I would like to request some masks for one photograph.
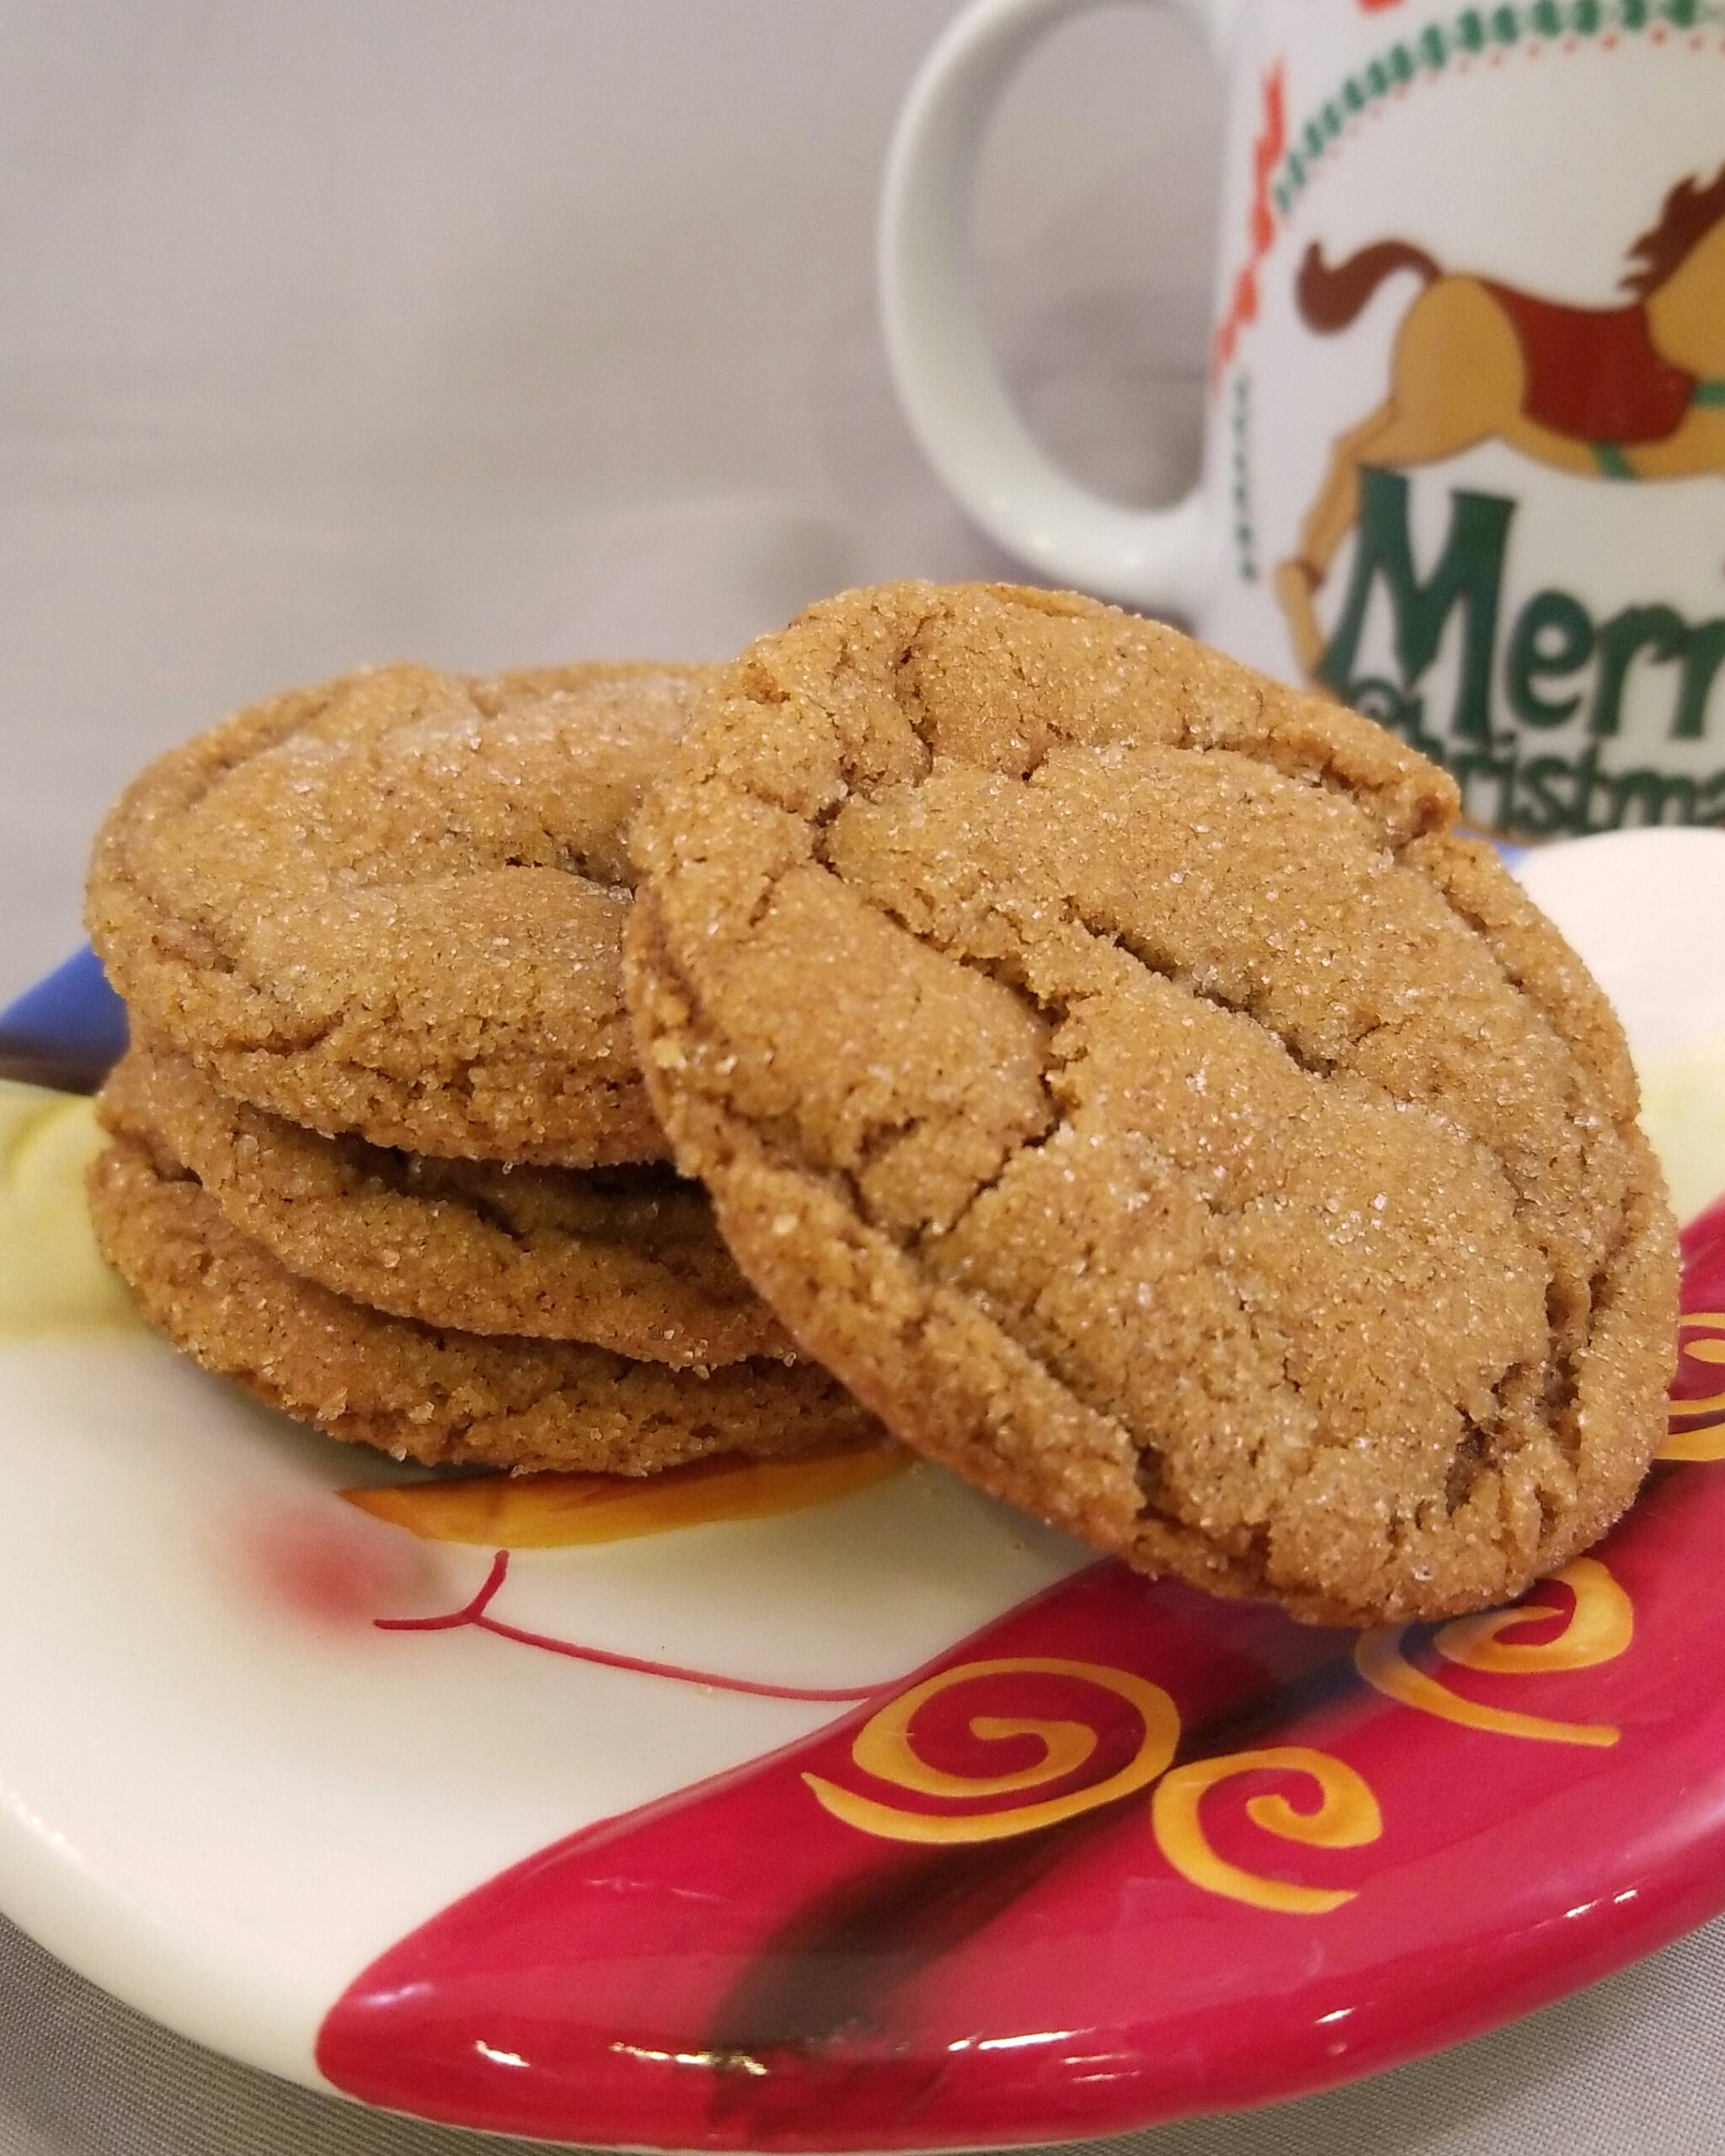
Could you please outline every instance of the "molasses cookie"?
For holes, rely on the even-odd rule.
[[[466,679],[397,664],[275,697],[162,757],[126,790],[98,837],[88,886],[88,921],[96,946],[137,1025],[192,1057],[226,1093],[325,1132],[353,1131],[378,1145],[438,1155],[585,1166],[662,1157],[665,1150],[639,1080],[622,1000],[617,947],[632,881],[622,834],[647,782],[680,734],[707,678],[702,669],[611,664]]]
[[[819,1441],[873,1433],[872,1421],[822,1369],[773,1361],[737,1363],[710,1374],[624,1358],[585,1343],[484,1337],[435,1328],[371,1310],[300,1278],[237,1230],[195,1180],[129,1139],[113,1145],[91,1166],[88,1185],[93,1223],[104,1255],[131,1287],[145,1316],[202,1366],[334,1437],[431,1465],[465,1463],[522,1470],[604,1471],[638,1476],[715,1454],[777,1454]]]
[[[629,996],[651,1089],[683,1170],[706,1181],[739,1261],[799,1340],[909,1442],[978,1483],[1145,1568],[1339,1625],[1445,1615],[1509,1598],[1596,1539],[1629,1502],[1664,1430],[1678,1285],[1674,1237],[1620,1027],[1582,965],[1487,850],[1455,835],[1452,782],[1375,726],[1330,702],[1284,688],[1153,623],[1070,595],[910,584],[841,595],[753,647],[733,668],[634,829],[643,893],[629,930]]]
[[[136,1041],[99,1095],[99,1114],[109,1133],[152,1145],[189,1168],[232,1225],[296,1274],[383,1311],[469,1332],[589,1341],[627,1356],[680,1365],[711,1365],[794,1351],[780,1324],[745,1283],[718,1235],[705,1193],[660,1163],[579,1171],[444,1161],[373,1146],[355,1137],[327,1138],[220,1093],[186,1056]]]

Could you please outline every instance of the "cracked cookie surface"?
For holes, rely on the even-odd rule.
[[[586,1343],[473,1336],[382,1314],[296,1277],[234,1228],[191,1176],[129,1139],[112,1145],[93,1163],[88,1179],[92,1221],[104,1256],[131,1288],[145,1317],[200,1365],[331,1436],[430,1465],[471,1464],[527,1470],[579,1470],[639,1475],[718,1454],[772,1456],[825,1440],[876,1434],[875,1422],[823,1369],[772,1360],[735,1363],[709,1374],[628,1359]]]
[[[633,880],[622,835],[644,787],[683,729],[710,670],[647,664],[593,664],[483,677],[452,676],[410,664],[384,667],[271,699],[161,757],[128,788],[103,827],[93,855],[86,915],[94,944],[139,1024],[192,1057],[225,1091],[298,1123],[419,1153],[584,1166],[662,1157],[665,1149],[642,1087],[621,994],[618,944]]]
[[[136,1040],[98,1097],[98,1114],[111,1134],[163,1146],[192,1172],[234,1225],[294,1272],[341,1294],[402,1316],[477,1333],[583,1340],[639,1359],[702,1367],[794,1352],[788,1334],[743,1278],[718,1232],[706,1193],[660,1163],[578,1171],[441,1160],[372,1146],[355,1137],[328,1138],[222,1094],[184,1055]]]
[[[1343,1625],[1452,1614],[1509,1597],[1597,1538],[1629,1501],[1663,1433],[1676,1312],[1676,1245],[1620,1026],[1590,977],[1488,850],[1455,835],[1452,782],[1369,721],[1269,681],[1159,626],[1065,594],[909,584],[841,595],[753,647],[731,670],[633,834],[644,883],[628,937],[628,992],[653,1097],[684,1170],[708,1182],[731,1247],[794,1334],[908,1441],[985,1486],[1143,1567]]]

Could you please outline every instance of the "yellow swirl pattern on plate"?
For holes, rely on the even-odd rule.
[[[949,1774],[921,1758],[912,1742],[911,1723],[919,1709],[937,1694],[978,1679],[1024,1674],[1065,1678],[1110,1692],[1133,1707],[1142,1729],[1138,1748],[1130,1763],[1093,1785],[1012,1808],[953,1815],[900,1808],[808,1773],[802,1777],[825,1809],[847,1824],[882,1838],[948,1846],[1009,1838],[1107,1805],[1154,1782],[1172,1761],[1180,1733],[1174,1702],[1161,1687],[1135,1673],[1097,1663],[1059,1657],[1028,1657],[982,1660],[942,1671],[889,1702],[857,1734],[851,1753],[857,1766],[878,1782],[921,1796],[973,1800],[1058,1781],[1083,1765],[1095,1748],[1095,1735],[1083,1724],[1042,1717],[979,1716],[969,1721],[970,1734],[985,1741],[1031,1736],[1043,1746],[1043,1758],[1030,1766],[994,1775]]]
[[[1633,1609],[1629,1598],[1602,1561],[1582,1556],[1553,1576],[1554,1582],[1569,1588],[1574,1600],[1562,1627],[1552,1638],[1531,1644],[1503,1639],[1506,1630],[1558,1614],[1559,1605],[1530,1598],[1505,1609],[1452,1621],[1436,1634],[1432,1643],[1440,1655],[1458,1666],[1494,1673],[1549,1673],[1584,1669],[1615,1659],[1627,1651],[1633,1636]],[[1370,1685],[1399,1703],[1464,1726],[1535,1741],[1605,1748],[1616,1744],[1621,1733],[1615,1726],[1559,1721],[1485,1704],[1451,1691],[1408,1659],[1403,1646],[1413,1626],[1375,1628],[1361,1635],[1354,1649],[1355,1668]]]
[[[1170,1771],[1155,1788],[1151,1817],[1157,1842],[1167,1860],[1188,1880],[1205,1891],[1268,1910],[1295,1914],[1324,1914],[1352,1899],[1356,1890],[1318,1888],[1259,1876],[1221,1858],[1205,1836],[1199,1812],[1203,1796],[1218,1783],[1243,1774],[1269,1771],[1300,1775],[1316,1785],[1316,1806],[1298,1806],[1281,1793],[1270,1792],[1249,1798],[1244,1809],[1255,1826],[1282,1838],[1326,1849],[1354,1848],[1375,1841],[1382,1833],[1382,1817],[1375,1793],[1361,1775],[1347,1763],[1323,1752],[1301,1746],[1277,1746],[1191,1761]]]
[[[1670,1410],[1670,1434],[1657,1457],[1666,1461],[1706,1463],[1725,1459],[1725,1390],[1673,1401]],[[1725,1363],[1725,1311],[1690,1311],[1680,1317],[1680,1374],[1684,1358],[1709,1367]]]

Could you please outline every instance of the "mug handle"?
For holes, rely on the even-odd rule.
[[[1220,563],[1219,535],[1200,481],[1178,504],[1157,510],[1132,510],[1078,485],[1058,468],[1031,435],[1008,397],[985,336],[971,271],[967,227],[980,153],[1002,93],[1031,49],[1061,20],[1114,0],[981,0],[950,24],[919,70],[899,118],[885,167],[878,233],[877,275],[884,341],[900,400],[926,456],[953,494],[991,538],[1047,575],[1135,605],[1191,616],[1209,594]],[[1199,27],[1219,56],[1226,44],[1237,0],[1141,0],[1142,4],[1169,7]]]

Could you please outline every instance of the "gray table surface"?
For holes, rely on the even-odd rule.
[[[940,494],[895,410],[875,325],[869,262],[874,187],[893,109],[951,0],[0,0],[0,998],[24,988],[77,944],[82,862],[105,803],[149,755],[258,694],[396,655],[474,669],[595,655],[718,656],[838,585],[889,576],[1012,574]],[[1175,25],[1118,10],[1064,31],[1014,93],[986,165],[978,216],[982,279],[1011,382],[1042,431],[1080,474],[1132,500],[1168,499],[1192,473],[1200,416],[1218,93],[1203,56]],[[1133,2139],[1147,2156],[1669,2156],[1725,2148],[1719,2074],[1725,1923],[1508,2030],[1368,2083],[1270,2111],[1183,2124]],[[214,2058],[95,1992],[0,1920],[0,2156],[441,2155],[507,2144],[369,2115]]]

